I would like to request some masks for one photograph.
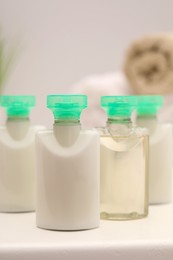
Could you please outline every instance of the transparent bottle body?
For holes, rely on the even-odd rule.
[[[109,128],[102,130],[100,137],[101,151],[100,166],[101,170],[100,181],[100,188],[101,212],[100,214],[102,219],[117,220],[123,220],[143,218],[148,215],[148,136],[144,129],[128,129],[124,135],[116,133]]]

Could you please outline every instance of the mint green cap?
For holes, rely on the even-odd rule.
[[[137,96],[138,101],[137,112],[138,115],[153,115],[157,114],[158,110],[162,107],[163,103],[163,97],[158,95],[148,95],[144,96],[140,95],[142,96]]]
[[[80,119],[80,115],[83,109],[85,109],[87,106],[87,96],[85,95],[70,95],[66,94],[68,95],[48,95],[47,98],[47,107],[52,110],[55,120],[71,120]]]
[[[0,104],[1,106],[6,108],[8,118],[9,117],[28,117],[31,109],[32,108],[35,106],[35,96],[13,96],[9,95],[11,96],[1,96],[0,99]]]
[[[108,116],[109,117],[113,117],[117,116],[121,117],[126,116],[128,117],[131,116],[132,111],[136,108],[137,104],[137,100],[135,96],[102,96],[101,99],[101,106],[106,112]]]

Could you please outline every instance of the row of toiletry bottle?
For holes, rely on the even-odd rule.
[[[162,103],[162,97],[158,96],[102,96],[101,105],[108,115],[107,126],[98,130],[87,130],[81,129],[80,120],[80,114],[87,106],[87,97],[83,95],[50,95],[47,99],[47,107],[52,110],[55,120],[52,130],[47,130],[42,127],[30,127],[29,113],[34,104],[34,96],[2,96],[0,104],[7,109],[7,117],[6,127],[1,128],[0,133],[0,212],[22,212],[35,210],[35,190],[37,194],[36,217],[37,226],[48,229],[65,230],[75,230],[95,228],[99,225],[99,215],[104,219],[133,219],[145,217],[148,213],[148,158],[149,156],[149,203],[163,203],[171,201],[172,147],[172,129],[170,125],[157,125],[156,114]],[[137,127],[131,119],[133,109],[137,109],[137,124],[148,128],[150,135],[150,152],[148,156],[148,133],[146,129]],[[35,148],[35,134],[36,136],[36,151]],[[37,187],[36,182],[37,175]]]

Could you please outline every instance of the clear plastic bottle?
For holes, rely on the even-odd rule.
[[[36,180],[36,162],[35,139],[35,135],[38,130],[42,128],[41,126],[31,126],[29,116],[30,111],[35,105],[35,96],[1,96],[0,105],[5,108],[7,112],[7,116],[6,125],[0,128],[0,212],[20,212],[35,211],[35,204],[36,200],[35,196]]]
[[[99,179],[100,169],[99,161],[100,151],[99,136],[97,130],[81,130],[80,119],[81,112],[87,105],[87,97],[84,95],[51,95],[47,97],[47,107],[52,110],[55,118],[53,129],[39,132],[37,136],[38,169],[37,184],[37,201],[36,218],[37,226],[45,229],[62,230],[79,230],[95,228],[99,226]]]
[[[173,151],[172,128],[172,124],[162,124],[158,123],[157,115],[159,110],[163,104],[163,96],[152,96],[138,96],[137,119],[137,124],[142,127],[146,127],[148,129],[150,137],[149,140],[149,197],[149,204],[155,204],[166,203],[171,202],[172,198],[172,169],[173,165],[172,161],[173,157]]]
[[[136,104],[136,98],[129,96],[101,96],[101,107],[106,111],[108,118],[106,128],[102,132],[100,137],[101,149],[101,188],[100,186],[101,194],[101,218],[109,220],[126,220],[142,218],[148,215],[148,167],[148,135],[145,129],[135,127],[132,123],[131,118],[131,114],[133,109]]]

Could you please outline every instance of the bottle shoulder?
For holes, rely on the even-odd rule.
[[[32,132],[44,130],[46,129],[46,127],[42,125],[32,125],[28,128],[28,132]],[[6,125],[2,125],[4,126],[0,126],[0,135],[1,133],[2,132],[8,131],[7,130],[7,129]]]
[[[109,128],[105,127],[103,128],[98,128],[97,130],[99,133],[100,137],[106,136],[109,137],[119,138],[123,139],[134,138],[148,137],[149,135],[149,133],[147,129],[142,127],[137,127],[129,128],[125,133],[120,131],[111,131]]]
[[[104,129],[104,130],[100,135],[100,139],[101,149],[105,148],[114,151],[125,152],[135,148],[139,146],[141,147],[147,145],[148,147],[148,142],[149,138],[148,131],[144,128],[132,128],[134,129],[130,129],[128,133],[126,135],[119,133],[117,133],[113,135],[112,134],[108,129]]]
[[[24,137],[19,140],[12,137],[8,130],[6,126],[1,126],[0,129],[0,144],[6,146],[16,148],[21,148],[25,146],[33,145],[35,141],[35,136],[38,131],[45,128],[44,127],[39,125],[37,126],[30,126],[27,132]]]
[[[172,137],[173,139],[173,129],[171,124],[158,124],[157,127],[154,132],[150,133],[150,144],[154,144],[164,142],[166,142],[166,140],[169,140],[170,144],[171,143],[173,142]]]
[[[31,131],[32,129],[37,131],[41,131],[46,129],[47,128],[43,125],[35,125],[33,126],[30,127]]]
[[[98,131],[94,128],[92,129],[81,129],[80,133],[78,134],[81,136],[97,136],[95,137],[99,136],[99,135]],[[42,136],[44,139],[44,135],[45,137],[48,136],[54,136],[54,134],[53,129],[48,129],[44,128],[39,130],[38,129],[37,136]]]
[[[61,145],[54,134],[53,130],[49,130],[48,129],[37,132],[36,139],[37,148],[42,150],[48,150],[48,151],[57,155],[64,155],[68,156],[73,154],[82,152],[87,149],[89,148],[99,147],[99,135],[97,131],[93,129],[89,130],[81,130],[77,138],[73,144],[68,146],[65,146]]]
[[[173,125],[171,123],[167,123],[161,124],[162,123],[158,124],[158,127],[161,129],[169,130],[169,131],[173,129]]]

